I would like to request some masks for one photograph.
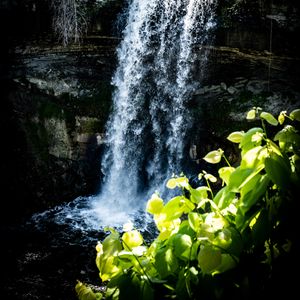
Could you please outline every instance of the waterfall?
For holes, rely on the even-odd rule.
[[[163,192],[163,182],[173,174],[180,174],[184,151],[186,136],[191,124],[191,119],[187,110],[186,105],[197,86],[193,71],[196,59],[195,47],[206,46],[210,37],[209,33],[213,22],[215,0],[132,0],[129,6],[127,25],[123,33],[123,39],[117,51],[118,65],[112,80],[115,89],[113,97],[113,110],[106,127],[107,131],[107,149],[102,159],[102,171],[104,175],[104,182],[96,204],[99,214],[109,210],[114,207],[119,211],[127,211],[131,208],[135,210],[144,202],[149,194],[156,190]],[[204,64],[207,51],[203,51],[201,60]],[[197,78],[198,83],[202,78]]]

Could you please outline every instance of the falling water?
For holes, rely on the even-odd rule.
[[[158,188],[163,193],[162,183],[173,173],[179,173],[184,155],[184,149],[187,131],[190,127],[191,122],[186,105],[197,85],[193,79],[193,67],[196,59],[195,46],[200,47],[207,44],[212,23],[215,0],[132,0],[129,8],[127,25],[123,33],[123,40],[118,50],[118,66],[112,80],[115,90],[113,97],[113,111],[107,126],[107,142],[108,148],[102,160],[102,168],[105,178],[103,186],[96,205],[100,217],[114,207],[118,211],[126,212],[132,209],[136,210],[149,194]],[[201,61],[205,61],[205,52]]]
[[[141,214],[141,209],[150,195],[156,190],[166,197],[165,182],[173,173],[178,174],[182,171],[182,162],[185,158],[187,134],[192,122],[186,107],[189,100],[203,77],[209,47],[211,27],[213,26],[214,8],[215,0],[132,0],[129,6],[127,25],[123,33],[124,37],[118,51],[118,66],[112,80],[115,90],[113,97],[113,111],[107,124],[107,149],[102,159],[102,170],[105,180],[99,195],[87,197],[79,197],[70,203],[56,207],[45,212],[33,216],[32,221],[41,230],[47,229],[53,223],[64,227],[64,232],[73,237],[79,230],[82,235],[105,226],[120,226],[129,220],[135,223],[140,230],[149,231],[148,214]]]

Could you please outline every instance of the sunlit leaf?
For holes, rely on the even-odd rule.
[[[163,208],[164,204],[163,200],[155,193],[155,195],[154,193],[148,202],[147,201],[146,211],[152,214],[156,214],[160,213]]]
[[[204,177],[207,181],[208,180],[213,183],[217,182],[217,178],[211,174],[208,174],[208,173],[204,175]]]
[[[300,121],[300,109],[296,109],[294,110],[290,113],[290,117],[294,120]]]
[[[185,234],[176,234],[173,240],[173,242],[174,252],[177,257],[184,260],[188,260],[190,257],[191,250],[192,244],[192,240],[190,236]]]
[[[156,254],[155,259],[155,266],[162,279],[163,279],[174,273],[177,269],[178,268],[178,264],[177,259],[173,252],[172,248],[164,247],[166,248],[159,249]]]
[[[245,214],[253,205],[257,203],[266,192],[268,185],[270,181],[270,179],[266,174],[261,176],[257,183],[255,187],[255,189],[253,189],[246,194],[241,196],[240,203],[240,210]]]
[[[209,163],[215,164],[220,162],[224,152],[222,151],[224,150],[219,149],[217,150],[215,150],[208,153],[203,159]]]
[[[228,248],[230,245],[232,241],[231,236],[231,231],[229,229],[225,228],[223,229],[217,233],[217,235],[213,243],[214,243],[214,245],[218,246],[224,249]]]
[[[207,198],[208,197],[208,193],[207,192],[211,190],[206,186],[201,186],[196,189],[192,189],[192,188],[189,190],[191,194],[191,200],[192,202],[197,204],[202,200]]]
[[[234,200],[236,196],[234,192],[231,192],[231,188],[233,187],[224,187],[223,189],[219,190],[219,191],[215,196],[213,200],[218,207],[218,208],[222,209],[226,207]]]
[[[296,150],[300,148],[300,135],[299,135],[294,127],[290,125],[286,125],[283,129],[276,134],[274,138],[274,141],[279,141],[280,148],[287,152],[290,151]]]
[[[240,143],[239,147],[242,148],[242,155],[245,151],[246,152],[252,148],[260,145],[261,143],[261,141],[254,141],[253,142],[252,137],[258,133],[263,133],[263,129],[258,127],[256,127],[249,130],[244,134]]]
[[[245,133],[244,131],[235,131],[237,132],[233,132],[226,138],[230,141],[234,143],[240,143]]]
[[[201,222],[202,224],[202,219],[199,213],[194,212],[190,212],[188,215],[188,221],[190,226],[195,232],[199,231],[200,227]]]
[[[172,179],[169,179],[166,185],[169,189],[173,189],[177,187],[176,179],[174,178],[170,178]]]
[[[279,116],[278,117],[278,121],[281,126],[283,123],[284,123],[286,114],[287,114],[287,111],[281,111]]]
[[[263,112],[260,114],[260,118],[264,119],[265,120],[270,124],[274,126],[277,126],[278,124],[278,122],[276,118],[271,114],[267,112]]]
[[[181,196],[178,196],[171,199],[171,200],[166,203],[161,212],[162,215],[165,215],[165,220],[171,220],[179,218],[183,214],[185,201],[185,197]]]
[[[234,172],[233,171],[230,177],[229,182],[227,187],[230,192],[239,192],[240,190],[241,185],[243,184],[245,180],[251,176],[253,176],[253,169],[251,168],[245,168],[237,167]],[[217,201],[218,203],[220,202],[218,201]]]
[[[122,239],[124,244],[124,248],[127,249],[131,249],[135,247],[140,246],[143,242],[143,238],[139,231],[135,230],[131,230],[133,231],[126,232],[123,234]]]
[[[251,149],[244,153],[243,157],[242,155],[242,160],[240,166],[245,169],[248,168],[258,169],[263,167],[264,165],[265,158],[268,156],[268,150],[266,147],[258,146]]]
[[[247,114],[246,119],[250,120],[255,119],[256,115],[256,110],[255,109],[251,109],[251,110],[247,112]]]
[[[235,169],[236,168],[230,167],[222,167],[224,168],[220,168],[218,171],[220,177],[226,184],[227,186],[229,181],[230,176]]]
[[[198,256],[198,263],[203,273],[207,274],[211,274],[221,263],[222,262],[222,258],[221,251],[218,249],[213,247],[213,246],[208,245],[206,246],[201,246]]]

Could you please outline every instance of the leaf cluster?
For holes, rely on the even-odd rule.
[[[180,299],[196,299],[200,288],[208,278],[218,278],[239,268],[245,257],[253,257],[253,253],[258,264],[263,264],[271,271],[277,258],[291,251],[294,241],[293,229],[294,223],[288,220],[287,214],[294,209],[295,195],[299,192],[300,148],[300,137],[295,126],[300,120],[300,110],[295,110],[288,115],[287,112],[281,112],[277,119],[271,114],[263,111],[259,108],[254,108],[246,114],[248,120],[260,118],[263,127],[254,127],[246,132],[242,131],[233,132],[226,139],[237,144],[241,153],[241,163],[236,167],[231,166],[222,149],[212,151],[203,158],[209,163],[218,164],[223,158],[228,166],[219,168],[217,177],[204,171],[199,174],[199,178],[204,178],[207,184],[193,189],[186,176],[175,176],[167,181],[167,188],[179,190],[178,195],[165,203],[158,193],[153,194],[146,207],[147,212],[152,214],[159,234],[151,244],[147,245],[139,231],[127,226],[122,235],[111,228],[110,234],[96,246],[97,253],[96,262],[101,280],[107,284],[105,299],[154,299],[170,297]],[[267,126],[282,127],[272,139],[267,136]],[[100,296],[90,296],[90,289],[78,294],[80,300],[95,299]],[[221,181],[222,186],[215,195],[211,185]],[[213,291],[214,299],[222,298],[222,292]],[[82,291],[82,284],[78,283],[77,290]],[[234,287],[239,287],[237,282]]]

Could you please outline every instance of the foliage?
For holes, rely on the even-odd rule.
[[[198,177],[206,180],[206,185],[194,189],[189,183],[188,178],[182,175],[171,178],[167,183],[167,188],[181,190],[180,194],[165,203],[156,192],[148,202],[146,209],[148,213],[152,214],[159,233],[157,238],[148,246],[138,231],[127,225],[122,235],[113,229],[109,229],[111,233],[96,247],[97,253],[96,262],[102,281],[106,284],[105,299],[160,299],[164,298],[195,299],[201,296],[204,299],[218,299],[238,295],[241,286],[251,285],[251,270],[256,266],[270,277],[280,257],[284,257],[293,249],[295,240],[294,227],[294,220],[287,217],[295,208],[295,196],[299,188],[300,148],[300,137],[295,127],[300,119],[300,110],[295,110],[288,115],[284,110],[277,119],[273,115],[255,107],[247,115],[247,119],[251,120],[259,118],[263,127],[254,127],[246,132],[240,131],[231,133],[227,139],[237,145],[241,152],[241,163],[237,166],[231,166],[221,149],[210,152],[204,158],[207,162],[215,164],[226,162],[218,171],[219,178],[204,171]],[[97,299],[91,293],[88,288],[79,299]],[[282,129],[276,132],[272,140],[269,136],[269,131],[273,132],[275,127],[281,125]],[[265,277],[259,272],[254,272],[258,282]],[[77,289],[82,289],[82,284],[78,282]]]

